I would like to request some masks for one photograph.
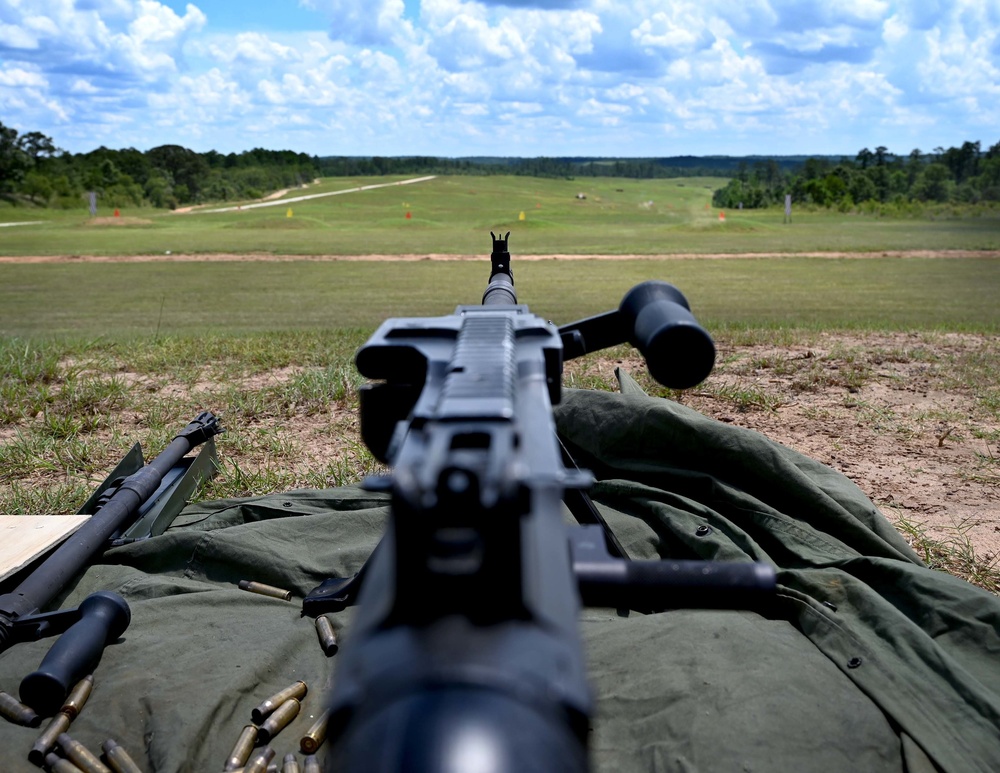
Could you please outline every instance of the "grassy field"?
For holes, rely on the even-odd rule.
[[[0,264],[0,333],[24,337],[55,336],[119,338],[215,333],[233,335],[273,331],[373,328],[386,317],[448,314],[460,303],[477,303],[488,278],[488,257],[481,261],[357,262],[228,262]],[[730,326],[995,330],[1000,322],[996,291],[1000,288],[1000,259],[831,259],[788,258],[721,260],[646,260],[518,261],[513,259],[521,301],[560,324],[616,307],[624,293],[636,283],[653,278],[673,282],[685,292],[697,315],[711,328]]]
[[[558,181],[523,178],[442,178],[433,181],[242,212],[170,214],[144,210],[122,212],[124,224],[92,225],[80,213],[0,208],[0,222],[45,219],[45,225],[0,228],[0,255],[120,255],[173,253],[389,254],[480,254],[482,261],[237,261],[0,263],[0,512],[72,512],[135,440],[154,453],[198,411],[210,407],[221,415],[228,430],[219,443],[224,467],[200,497],[245,496],[301,486],[325,487],[353,482],[376,464],[357,439],[357,385],[351,355],[375,326],[389,316],[449,314],[457,304],[478,302],[488,274],[489,229],[509,229],[520,300],[560,324],[615,307],[628,287],[651,277],[676,283],[726,354],[702,398],[718,412],[760,411],[765,418],[820,386],[844,391],[836,407],[857,411],[857,390],[882,381],[887,362],[933,376],[933,388],[969,397],[968,410],[897,421],[900,439],[910,438],[944,418],[987,449],[957,474],[986,487],[1000,486],[1000,462],[990,448],[1000,442],[1000,351],[989,343],[1000,328],[1000,258],[983,257],[800,257],[789,253],[819,251],[1000,250],[1000,222],[993,216],[890,219],[830,213],[800,213],[786,226],[779,211],[727,212],[724,223],[706,203],[721,180]],[[934,563],[994,589],[1000,586],[997,558],[964,552],[960,568],[954,549],[921,533],[921,525],[906,520],[905,527]],[[625,347],[570,367],[566,380],[574,386],[611,388],[608,364],[634,357]],[[655,255],[721,253],[769,254],[739,259],[663,258],[606,260],[518,260],[518,255],[583,254]],[[793,357],[773,353],[814,346],[830,333],[844,340],[825,356]],[[345,188],[378,180],[331,180],[292,195]],[[907,345],[865,345],[866,337],[891,338],[895,330],[909,337]],[[792,391],[782,395],[767,385],[795,370]],[[830,406],[812,409],[818,427],[830,421]],[[948,350],[956,336],[968,340],[963,351]]]
[[[726,211],[724,222],[710,205],[712,191],[727,182],[719,177],[657,180],[605,179],[555,180],[499,176],[495,177],[441,177],[411,185],[389,187],[235,212],[178,214],[147,208],[122,210],[120,219],[103,209],[93,221],[86,212],[0,206],[0,222],[45,221],[41,224],[0,229],[0,255],[112,255],[182,253],[250,253],[360,255],[415,253],[480,254],[489,249],[488,231],[509,229],[517,235],[511,246],[521,254],[638,254],[922,250],[1000,250],[1000,209],[958,211],[942,207],[923,217],[888,218],[823,211],[795,211],[792,224],[785,224],[782,209]],[[285,199],[405,178],[336,179],[288,193]]]

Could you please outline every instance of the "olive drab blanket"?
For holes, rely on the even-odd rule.
[[[589,743],[595,771],[824,771],[992,773],[1000,769],[1000,599],[949,575],[929,570],[857,487],[836,471],[750,431],[714,421],[673,402],[648,397],[625,375],[621,394],[567,390],[555,414],[560,434],[580,466],[593,470],[599,481],[590,493],[610,526],[633,559],[665,557],[768,561],[778,568],[779,594],[766,612],[686,610],[622,617],[609,610],[586,609],[580,617],[597,709]],[[122,745],[145,772],[220,771],[255,705],[299,679],[309,686],[298,716],[272,740],[278,761],[292,750],[323,708],[323,693],[335,673],[337,658],[324,655],[312,621],[299,615],[300,598],[328,576],[348,576],[357,571],[377,541],[387,519],[387,497],[352,487],[322,491],[300,490],[249,499],[190,504],[164,536],[110,550],[81,577],[61,605],[74,605],[94,590],[123,594],[132,608],[132,622],[118,643],[106,648],[90,699],[69,732],[95,752],[108,737]],[[38,770],[26,758],[40,731],[0,721],[0,770],[12,772]],[[51,640],[15,646],[0,656],[0,689],[15,695],[21,678],[37,667]],[[238,590],[239,580],[256,580],[293,591],[291,603]],[[350,638],[352,611],[330,616],[343,640]]]

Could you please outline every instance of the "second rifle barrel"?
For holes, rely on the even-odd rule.
[[[126,479],[116,493],[76,532],[59,547],[11,593],[0,597],[0,612],[17,617],[31,614],[44,607],[89,560],[106,546],[108,539],[137,513],[142,504],[156,491],[165,475],[193,448],[221,431],[216,417],[209,412],[204,412],[197,417],[151,462]]]

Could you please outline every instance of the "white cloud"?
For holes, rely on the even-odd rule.
[[[234,37],[228,37],[222,41],[209,45],[207,51],[213,58],[221,62],[231,62],[238,60],[249,63],[268,65],[300,59],[300,55],[294,48],[280,43],[259,32],[237,33]]]
[[[177,70],[175,58],[186,36],[201,29],[207,21],[205,16],[195,5],[188,5],[183,16],[155,0],[138,0],[134,3],[71,2],[67,0],[35,0],[31,3],[0,0],[0,10],[5,22],[0,28],[0,55],[26,57],[44,69],[63,70],[67,67],[102,71],[118,77],[154,78]]]
[[[893,15],[884,21],[883,26],[883,39],[887,44],[892,45],[897,43],[904,39],[908,32],[908,28],[904,21],[897,15]]]
[[[13,25],[0,22],[0,46],[13,49],[34,49],[38,47],[38,40],[37,36],[24,26]]]
[[[0,70],[0,85],[16,87],[28,86],[35,87],[46,87],[48,84],[46,79],[40,74],[36,72],[32,72],[17,68]]]
[[[329,36],[336,41],[342,41],[365,46],[390,44],[409,39],[413,34],[413,28],[409,21],[403,18],[405,7],[402,0],[299,0],[303,6],[323,12],[330,21]]]
[[[40,130],[66,120],[91,127],[116,125],[120,143],[141,146],[197,139],[200,148],[241,149],[249,143],[286,147],[286,130],[309,152],[495,154],[656,154],[667,134],[674,152],[728,152],[736,142],[761,152],[794,150],[789,141],[827,144],[797,150],[833,151],[876,142],[854,140],[885,126],[923,127],[950,120],[958,143],[966,127],[1000,123],[1000,7],[995,0],[890,4],[882,0],[633,0],[592,0],[506,5],[490,0],[423,0],[416,14],[399,0],[301,0],[316,12],[312,31],[218,31],[196,2],[179,11],[153,0],[0,0],[0,106],[22,126],[37,120]],[[69,135],[90,143],[93,130]]]
[[[136,44],[171,42],[189,30],[201,28],[206,23],[206,17],[196,6],[188,5],[184,16],[180,17],[170,8],[152,0],[137,0],[137,15],[128,26],[129,35]]]
[[[659,49],[672,55],[681,55],[711,45],[712,35],[708,29],[709,16],[693,3],[672,3],[669,11],[658,11],[640,21],[637,27],[631,31],[631,37],[638,45]]]
[[[69,89],[71,93],[86,95],[98,94],[100,90],[87,80],[82,78],[76,78],[70,85]]]

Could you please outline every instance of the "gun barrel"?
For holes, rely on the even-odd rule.
[[[0,597],[0,652],[12,643],[9,627],[13,620],[31,614],[44,607],[89,560],[106,546],[108,539],[135,515],[144,501],[155,492],[165,474],[194,447],[221,431],[216,417],[209,412],[204,412],[197,417],[150,463],[125,480],[117,491],[91,518],[84,526],[68,539],[12,592]]]

